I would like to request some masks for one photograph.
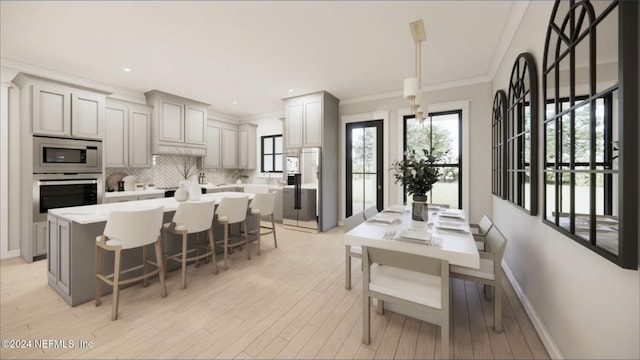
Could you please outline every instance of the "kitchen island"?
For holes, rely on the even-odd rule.
[[[49,285],[72,307],[94,299],[95,295],[95,245],[96,237],[102,234],[110,212],[116,210],[157,207],[164,206],[164,223],[170,222],[179,204],[174,198],[159,198],[155,199],[133,201],[122,203],[113,203],[63,208],[49,210],[47,218],[49,237],[47,264],[48,280]],[[142,272],[142,249],[132,249],[122,253],[122,278],[139,276]],[[223,197],[236,197],[247,196],[252,199],[253,193],[220,192],[209,194],[202,194],[200,201],[214,200],[218,205]],[[102,273],[109,274],[113,272],[113,254],[103,253]],[[181,245],[180,241],[169,241],[168,251],[172,253],[180,252]],[[257,219],[253,216],[247,216],[247,224],[249,231],[257,229]],[[223,235],[222,226],[214,226],[214,239],[220,239]],[[107,294],[111,292],[111,287],[102,284],[102,294]],[[193,248],[196,244],[190,242],[189,247]]]

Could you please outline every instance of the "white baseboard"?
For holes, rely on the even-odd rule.
[[[530,302],[528,298],[520,286],[507,264],[503,262],[502,266],[506,275],[515,291],[525,310],[531,320],[547,351],[552,359],[564,359],[563,355],[547,329]]]
[[[18,249],[14,250],[12,250],[7,252],[3,254],[2,258],[0,258],[0,260],[2,260],[20,256],[20,250]]]

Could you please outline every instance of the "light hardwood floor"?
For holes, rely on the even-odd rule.
[[[121,290],[118,321],[110,321],[111,295],[104,297],[102,305],[95,308],[93,301],[71,308],[47,286],[46,260],[27,265],[19,258],[0,262],[1,319],[0,338],[32,340],[32,347],[24,349],[0,349],[0,358],[227,358],[281,358],[285,359],[338,358],[429,359],[439,356],[439,327],[388,311],[382,317],[372,311],[371,345],[362,345],[361,274],[359,260],[354,258],[352,278],[353,290],[344,289],[344,250],[341,227],[324,234],[307,234],[284,229],[278,226],[278,249],[274,249],[271,236],[263,238],[262,255],[256,256],[254,247],[252,260],[247,260],[244,251],[232,254],[229,270],[213,275],[210,266],[188,267],[186,291],[180,290],[180,277],[175,273],[169,274],[167,281],[168,298],[161,298],[158,280],[154,279],[147,288],[137,285]],[[504,333],[497,334],[492,329],[492,303],[485,301],[479,285],[455,279],[452,284],[453,299],[452,354],[454,358],[468,359],[477,358],[550,358],[508,281],[503,282]],[[85,341],[92,342],[93,348],[35,348],[35,339]]]

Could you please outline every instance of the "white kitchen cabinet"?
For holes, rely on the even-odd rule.
[[[237,140],[237,131],[238,133],[237,125],[228,124],[224,123],[222,129],[222,162],[223,168],[228,169],[234,169],[238,168],[237,153],[237,149],[238,145]]]
[[[159,100],[160,106],[158,113],[158,141],[184,143],[185,139],[184,134],[184,125],[183,106],[182,104],[166,100]]]
[[[185,109],[185,142],[192,144],[198,144],[205,145],[204,135],[205,137],[205,128],[207,121],[206,110],[201,109],[190,106],[186,106]]]
[[[41,222],[37,222],[33,224],[34,229],[33,230],[33,235],[34,233],[33,240],[34,242],[33,247],[34,251],[33,252],[33,256],[47,255],[48,241],[47,221],[43,221]]]
[[[72,95],[72,109],[71,136],[80,138],[102,140],[104,115],[105,109],[105,95],[73,90]]]
[[[307,100],[304,104],[304,147],[322,147],[322,134],[323,136],[322,127],[322,98]]]
[[[70,275],[71,235],[70,222],[65,220],[49,215],[47,219],[48,239],[49,243],[48,250],[48,275],[50,280],[61,290],[68,296],[70,293]]]
[[[294,101],[291,103],[286,105],[285,123],[286,129],[286,148],[299,148],[303,147],[303,103],[298,101]]]
[[[32,89],[33,132],[34,135],[48,135],[64,137],[71,137],[71,90],[65,87],[45,84],[33,84]]]
[[[107,99],[106,112],[106,126],[104,143],[105,151],[105,165],[108,169],[110,167],[131,168],[143,168],[151,166],[150,126],[151,120],[151,109],[149,106],[115,99]]]
[[[145,105],[139,104],[129,104],[129,143],[128,164],[130,168],[146,168],[151,167],[151,135],[150,131],[151,125],[151,108]]]
[[[205,130],[207,122],[207,104],[184,98],[156,90],[152,90],[146,93],[147,104],[153,106],[151,131],[152,137],[152,154],[182,154],[186,153],[195,156],[204,156],[206,151],[205,136]]]
[[[257,163],[257,125],[253,124],[240,124],[238,127],[238,168],[243,169],[256,169]]]
[[[201,168],[222,168],[222,124],[218,122],[209,121],[205,130],[205,137],[206,153],[202,161]]]
[[[323,137],[325,133],[324,129],[325,107],[337,108],[338,100],[327,92],[320,92],[288,99],[285,99],[286,105],[285,119],[286,133],[286,148],[323,147]],[[337,136],[337,134],[331,134],[328,136]],[[329,103],[325,104],[326,100]]]
[[[129,165],[127,164],[128,144],[128,111],[125,105],[114,104],[109,99],[105,110],[106,124],[104,144],[105,162],[105,167],[110,168],[110,167],[125,168]]]
[[[32,83],[31,95],[33,134],[62,137],[69,137],[87,139],[102,140],[103,136],[105,109],[105,95],[101,93],[80,90],[53,82],[31,80],[28,76],[22,76],[23,81]]]

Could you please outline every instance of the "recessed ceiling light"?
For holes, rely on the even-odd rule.
[[[233,106],[234,105],[238,104],[238,102],[236,101],[232,101]]]
[[[291,88],[287,91],[291,92],[294,92],[294,89]]]
[[[126,72],[130,72],[133,71],[129,68],[123,68],[122,70]]]

